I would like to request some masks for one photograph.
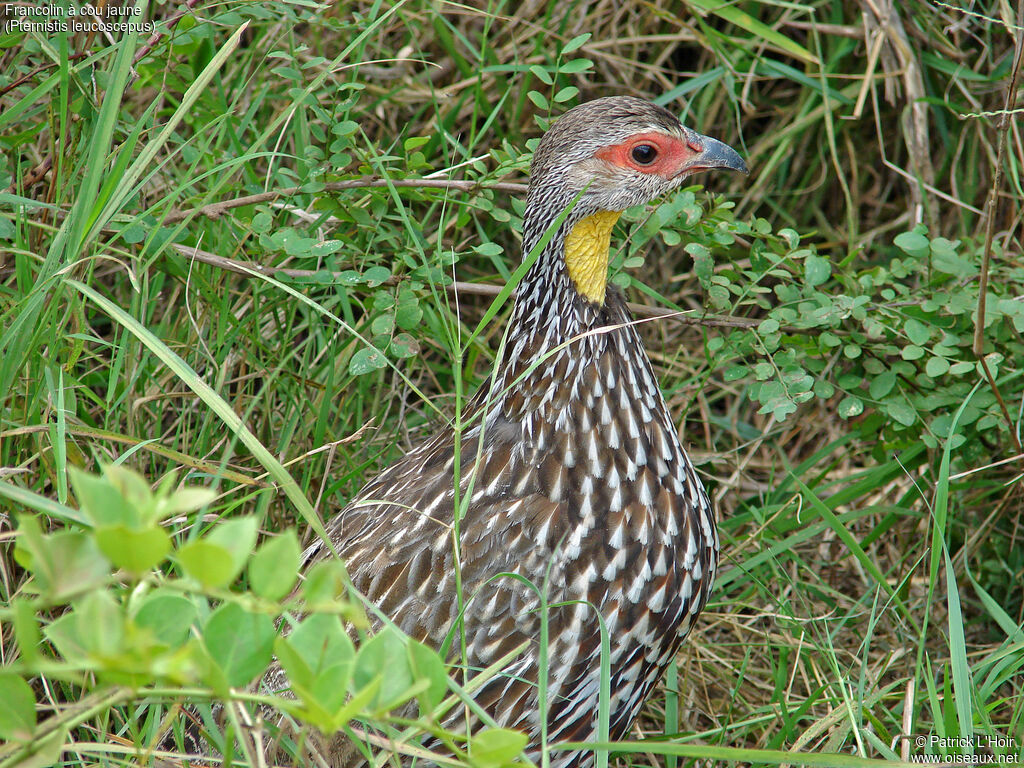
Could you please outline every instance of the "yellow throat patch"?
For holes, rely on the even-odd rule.
[[[565,238],[565,259],[567,270],[577,289],[583,296],[592,302],[601,305],[605,301],[611,230],[622,213],[618,211],[601,211],[579,221]]]

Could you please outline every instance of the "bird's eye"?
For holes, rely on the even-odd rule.
[[[633,160],[640,165],[649,165],[656,159],[658,152],[654,146],[647,144],[640,144],[632,149],[631,154]]]

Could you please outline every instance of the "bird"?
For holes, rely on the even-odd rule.
[[[445,427],[379,473],[325,525],[330,541],[317,540],[304,555],[308,564],[336,554],[344,561],[353,585],[409,636],[438,648],[451,646],[450,658],[480,671],[524,646],[473,698],[498,725],[528,734],[527,754],[539,761],[542,708],[546,713],[546,742],[594,740],[598,727],[602,621],[609,639],[611,739],[623,738],[709,599],[720,551],[712,503],[687,455],[622,292],[607,279],[612,228],[624,210],[665,196],[698,171],[725,169],[748,173],[743,159],[729,145],[685,127],[669,110],[638,97],[614,96],[588,101],[561,114],[542,137],[532,158],[522,234],[522,255],[535,259],[517,286],[503,348],[491,374],[464,408],[460,435]],[[589,768],[593,751],[551,751],[553,768]],[[547,623],[546,708],[539,701],[541,619]]]

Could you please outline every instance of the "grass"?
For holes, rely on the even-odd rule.
[[[1024,753],[1024,548],[1021,544],[1021,324],[1021,127],[999,113],[1019,104],[1021,18],[1004,5],[902,4],[883,25],[867,3],[550,3],[529,17],[507,2],[482,8],[408,1],[400,3],[190,5],[184,15],[158,5],[145,11],[163,34],[114,37],[10,31],[0,41],[0,138],[6,149],[0,174],[0,622],[5,702],[26,695],[40,725],[24,723],[25,706],[0,709],[0,764],[13,764],[38,748],[37,762],[129,764],[150,758],[174,701],[210,702],[227,691],[154,644],[142,648],[99,631],[78,654],[60,642],[60,616],[101,615],[128,626],[149,592],[186,594],[208,614],[231,604],[294,618],[294,605],[253,589],[265,571],[222,541],[228,579],[181,564],[223,524],[252,518],[266,538],[294,527],[296,550],[379,468],[452,419],[496,360],[510,303],[493,293],[516,273],[522,193],[530,142],[550,119],[577,101],[627,91],[658,100],[695,127],[743,149],[751,177],[697,179],[708,185],[623,217],[613,269],[635,303],[690,312],[687,320],[656,319],[641,326],[666,395],[719,509],[724,559],[712,603],[626,744],[596,749],[616,765],[759,764],[864,765],[967,751],[953,737],[971,737],[980,751],[1019,761]],[[97,471],[100,464],[123,463],[169,493],[163,526],[139,512],[115,556],[171,547],[144,575],[74,555],[98,530],[70,468]],[[971,319],[983,270],[992,270],[987,322]],[[213,665],[228,679],[246,669],[213,648]],[[382,727],[419,733],[424,723],[384,719]],[[183,486],[212,489],[213,495],[188,501]],[[137,662],[137,680],[111,672]],[[258,765],[256,752],[240,751],[235,761]],[[452,684],[449,705],[471,697]],[[286,578],[268,565],[268,585]]]

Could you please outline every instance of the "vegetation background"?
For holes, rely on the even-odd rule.
[[[1018,762],[1024,749],[1024,569],[1021,425],[1024,396],[1021,79],[1024,4],[998,0],[533,2],[189,2],[140,4],[138,17],[86,5],[110,21],[154,21],[130,34],[7,25],[0,39],[0,737],[0,765],[106,765],[184,759],[183,722],[198,716],[209,740],[238,763],[260,764],[243,712],[214,723],[211,702],[263,703],[308,724],[363,733],[370,725],[411,746],[444,708],[469,700],[474,683],[391,631],[352,646],[337,617],[359,618],[360,603],[339,597],[336,569],[307,574],[302,595],[312,610],[299,624],[293,598],[300,546],[374,472],[449,419],[490,369],[509,308],[504,285],[518,265],[523,190],[530,146],[550,120],[575,103],[611,93],[647,96],[742,151],[751,177],[709,176],[657,206],[628,212],[617,229],[613,278],[636,304],[665,393],[719,508],[725,554],[713,601],[632,735],[633,745],[596,749],[598,762],[865,765],[978,753]],[[489,767],[514,762],[522,741],[497,731],[467,744],[447,736],[466,764]],[[298,702],[245,691],[277,649],[300,693]],[[421,715],[401,721],[394,705],[415,697]],[[299,626],[286,641],[273,636],[280,616]],[[29,1],[20,19],[46,20]]]

